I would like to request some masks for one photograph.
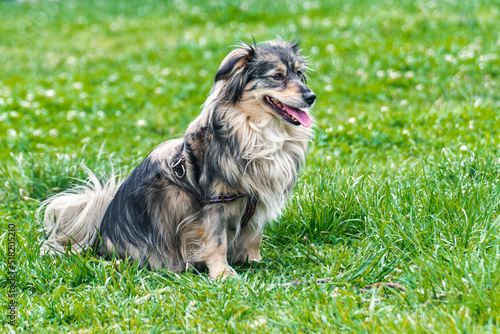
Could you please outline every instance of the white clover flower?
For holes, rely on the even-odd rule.
[[[396,79],[401,77],[402,76],[401,72],[392,70],[391,68],[388,73],[389,78],[392,79]]]
[[[461,61],[473,59],[475,55],[473,50],[464,50],[459,53],[459,57]]]
[[[389,111],[389,107],[387,106],[382,106],[381,108],[381,112],[385,112]]]
[[[73,56],[70,56],[66,58],[65,62],[69,65],[73,65],[77,62],[77,58]]]
[[[483,102],[484,101],[480,98],[477,98],[474,103],[474,108],[476,108],[480,107]]]
[[[461,145],[459,149],[461,151],[467,151],[468,149],[466,145]]]
[[[492,60],[496,60],[497,59],[497,55],[495,54],[486,54],[484,55],[480,55],[479,59],[481,63],[482,62],[487,62]]]
[[[367,75],[365,71],[363,70],[365,69],[359,68],[356,72],[356,73],[362,80],[366,80],[368,76]]]
[[[333,90],[333,86],[332,85],[328,85],[326,86],[325,87],[325,91],[330,92]]]
[[[76,90],[81,90],[83,87],[83,83],[81,82],[74,82],[72,85],[72,87]]]
[[[402,133],[405,135],[410,135],[410,131],[408,129],[404,129]]]
[[[15,118],[17,118],[19,115],[20,114],[16,111],[11,111],[10,113],[10,117]]]
[[[7,130],[7,135],[11,137],[16,137],[17,135],[17,131],[14,129],[11,128]]]
[[[401,100],[400,104],[403,106],[404,106],[408,105],[408,101],[406,99],[402,99],[404,100]]]
[[[119,31],[122,27],[122,24],[119,22],[111,22],[109,25],[109,27],[110,31],[115,32]]]
[[[206,69],[201,69],[198,73],[200,77],[207,77],[208,73],[209,75],[208,71],[204,70]]]
[[[33,136],[37,137],[41,135],[42,134],[42,130],[40,129],[36,129],[32,132]]]
[[[454,63],[456,63],[456,59],[453,55],[447,54],[444,56],[444,60],[447,62]]]
[[[164,68],[163,70],[162,68],[161,75],[164,76],[168,76],[171,72],[170,68]]]
[[[423,85],[422,84],[418,84],[416,87],[416,88],[418,91],[422,91],[423,89]]]
[[[142,120],[138,120],[136,123],[137,126],[142,127],[146,125],[147,123],[145,120],[141,119]]]
[[[256,327],[261,327],[266,325],[268,320],[263,317],[259,317],[250,324],[250,326],[252,329]]]
[[[49,131],[49,135],[53,137],[57,136],[58,134],[58,130],[56,129],[50,129]]]
[[[99,118],[103,118],[105,117],[105,113],[101,110],[97,111],[97,114]]]
[[[112,75],[111,75],[108,77],[108,81],[112,83],[118,80],[119,77],[118,74],[114,74]]]
[[[348,122],[351,124],[355,124],[356,122],[356,118],[352,117],[348,119]]]
[[[301,19],[301,21],[300,22],[302,27],[308,28],[311,24],[311,19],[309,17],[305,16]]]
[[[413,71],[409,71],[405,73],[405,77],[410,79],[414,77],[415,73]]]
[[[45,91],[45,96],[51,98],[55,96],[55,90],[52,89],[50,90]]]

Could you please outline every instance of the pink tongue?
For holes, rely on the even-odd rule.
[[[286,111],[291,115],[297,119],[303,126],[308,127],[310,126],[312,121],[311,120],[310,116],[306,112],[299,109],[296,109],[283,104]]]

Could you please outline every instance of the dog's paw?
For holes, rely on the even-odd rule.
[[[233,277],[236,278],[240,277],[238,275],[234,269],[228,265],[224,266],[225,267],[214,269],[209,269],[209,276],[213,279],[217,279],[224,280],[229,277]]]
[[[257,262],[258,263],[262,261],[262,258],[260,254],[260,252],[257,248],[257,250],[251,251],[248,252],[245,258],[247,263],[253,262]]]
[[[253,262],[260,263],[262,261],[262,257],[260,255],[257,257],[248,258],[248,262]]]

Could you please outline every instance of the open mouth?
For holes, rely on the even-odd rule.
[[[306,111],[286,105],[282,103],[278,100],[270,96],[266,96],[264,100],[284,119],[290,123],[297,125],[302,125],[305,127],[309,127],[312,121],[310,117]]]

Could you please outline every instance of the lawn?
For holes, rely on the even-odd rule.
[[[500,330],[500,148],[500,5],[496,0],[398,1],[393,0],[333,1],[276,0],[272,1],[155,1],[63,1],[20,2],[0,1],[0,254],[1,332],[104,333],[221,332],[295,333],[300,332],[398,332],[490,333]],[[35,213],[43,199],[73,185],[86,176],[81,164],[88,166],[104,181],[113,169],[126,176],[159,142],[179,137],[199,112],[221,60],[238,41],[265,41],[278,34],[290,38],[301,36],[303,53],[310,56],[311,73],[308,83],[318,97],[314,110],[317,123],[306,166],[281,218],[267,226],[262,249],[263,263],[235,267],[241,278],[213,282],[206,274],[153,272],[126,261],[107,261],[91,256],[40,256],[40,244],[44,237]],[[9,325],[7,316],[11,287],[8,243],[15,229],[16,328]],[[282,285],[298,280],[303,284]]]

